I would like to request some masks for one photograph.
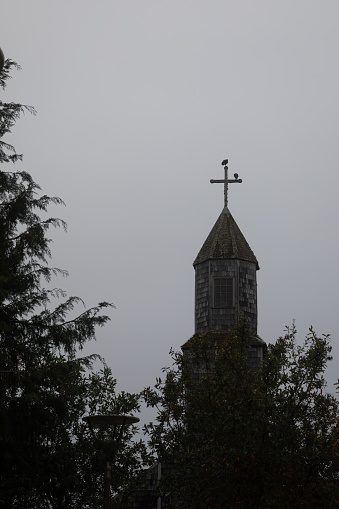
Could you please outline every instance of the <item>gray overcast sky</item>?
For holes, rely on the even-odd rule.
[[[68,221],[69,233],[53,232],[53,264],[69,270],[70,277],[57,283],[71,294],[82,296],[89,307],[105,299],[117,305],[106,328],[98,331],[98,343],[89,344],[84,351],[102,353],[118,380],[120,389],[134,391],[154,382],[162,367],[169,363],[169,347],[179,348],[193,333],[194,275],[192,263],[223,207],[223,186],[210,185],[208,180],[222,178],[221,160],[229,158],[231,175],[236,171],[244,183],[230,186],[229,208],[258,259],[261,269],[258,274],[259,334],[266,342],[273,342],[295,318],[301,339],[311,324],[320,333],[332,333],[335,356],[327,376],[332,384],[338,377],[339,344],[338,305],[338,241],[339,7],[338,0],[232,0],[113,0],[3,1],[1,11],[0,44],[6,56],[22,65],[22,71],[14,74],[3,98],[36,106],[38,117],[24,116],[8,139],[25,157],[21,167],[29,171],[47,194],[61,196],[68,207],[50,211]]]

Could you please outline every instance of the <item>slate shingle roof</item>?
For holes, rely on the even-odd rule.
[[[259,264],[254,254],[227,207],[225,207],[221,213],[210,233],[205,241],[193,264],[194,265],[201,263],[210,259],[239,259],[247,261],[254,262],[259,270]]]

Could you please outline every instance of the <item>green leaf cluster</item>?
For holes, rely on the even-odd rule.
[[[294,326],[277,343],[268,345],[261,370],[255,369],[248,363],[246,354],[251,347],[252,331],[243,322],[226,334],[223,340],[215,341],[212,335],[195,335],[189,342],[189,350],[182,353],[172,352],[174,364],[164,370],[164,380],[158,380],[154,388],[147,388],[143,394],[148,405],[157,408],[157,421],[146,426],[152,448],[161,461],[175,466],[174,472],[163,476],[158,489],[168,501],[168,507],[202,508],[297,508],[301,507],[324,508],[339,507],[339,408],[337,398],[326,391],[324,373],[331,351],[328,336],[318,337],[311,328],[302,346],[298,345]]]

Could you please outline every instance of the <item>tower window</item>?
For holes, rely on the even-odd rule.
[[[214,278],[214,307],[220,308],[233,307],[233,278]]]

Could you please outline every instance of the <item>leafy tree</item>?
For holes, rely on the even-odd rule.
[[[62,204],[62,200],[40,194],[40,188],[26,171],[0,170],[0,445],[1,451],[0,474],[0,506],[16,508],[89,508],[101,507],[103,466],[99,451],[82,419],[84,413],[130,413],[139,410],[139,396],[131,394],[115,394],[116,382],[106,365],[98,374],[91,371],[92,363],[97,357],[77,358],[77,353],[87,341],[94,339],[96,327],[104,325],[109,318],[103,313],[111,304],[104,302],[75,316],[74,307],[83,302],[77,297],[67,297],[62,290],[50,286],[55,275],[67,275],[66,271],[49,266],[50,242],[46,234],[50,227],[65,227],[65,223],[57,218],[42,219],[50,203]],[[122,436],[121,449],[117,456],[115,492],[122,490],[126,493],[129,482],[137,478],[143,458],[147,458],[145,447],[131,440],[136,428],[131,428]],[[3,140],[24,111],[35,113],[34,109],[17,103],[0,102],[0,162],[8,165],[22,159],[12,146]],[[0,74],[0,86],[4,89],[13,67],[19,67],[8,59]],[[109,441],[109,432],[103,433]]]
[[[191,338],[189,351],[184,354],[172,352],[174,365],[164,370],[166,378],[157,380],[156,387],[144,390],[147,404],[158,409],[157,421],[146,426],[152,448],[158,455],[160,461],[175,464],[175,472],[161,478],[160,493],[170,495],[172,502],[168,507],[202,508],[297,508],[301,507],[330,508],[339,506],[339,411],[338,400],[326,391],[324,373],[331,349],[328,336],[318,337],[311,328],[302,347],[297,344],[295,327],[288,330],[285,336],[268,346],[261,370],[252,369],[246,359],[252,336],[244,322],[226,335],[222,341],[215,341],[212,335],[196,335]]]

